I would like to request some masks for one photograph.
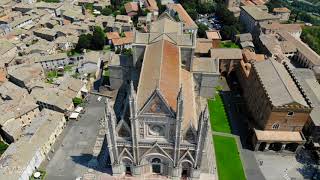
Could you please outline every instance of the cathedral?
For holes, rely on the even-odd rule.
[[[132,68],[130,68],[129,79],[123,82],[125,91],[118,95],[114,105],[106,100],[105,117],[106,139],[108,154],[107,163],[111,165],[113,177],[126,174],[142,178],[155,175],[160,175],[170,179],[188,178],[193,180],[200,179],[202,174],[214,174],[212,136],[206,98],[202,97],[195,91],[196,83],[191,69],[196,40],[196,32],[185,32],[182,23],[175,21],[169,14],[165,13],[159,16],[158,20],[150,24],[148,33],[135,32],[133,50]]]

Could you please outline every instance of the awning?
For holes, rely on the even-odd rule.
[[[79,113],[70,113],[72,114],[68,117],[71,119],[77,119],[79,115]]]
[[[77,107],[75,110],[76,113],[80,113],[83,109],[83,107]]]
[[[301,133],[297,131],[271,131],[266,130],[264,131],[255,129],[255,133],[258,141],[266,141],[266,142],[270,141],[275,142],[301,142],[305,141],[305,139]]]

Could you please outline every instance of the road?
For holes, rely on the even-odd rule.
[[[85,113],[81,115],[78,121],[70,121],[67,126],[60,140],[55,144],[56,150],[53,156],[49,162],[45,162],[46,170],[47,174],[46,176],[46,180],[70,180],[83,175],[87,170],[88,162],[93,158],[92,151],[95,144],[99,129],[99,120],[103,117],[104,113],[104,97],[101,101],[97,101],[98,96],[94,95],[89,95],[88,100],[85,106]]]

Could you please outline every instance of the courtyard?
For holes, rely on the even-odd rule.
[[[214,99],[209,99],[208,102],[208,106],[210,114],[210,121],[212,130],[214,131],[226,133],[231,133],[231,130],[229,124],[228,118],[226,114],[223,102],[221,97],[220,94],[217,93]]]
[[[309,152],[303,150],[297,154],[284,154],[269,152],[255,152],[255,157],[266,180],[276,180],[283,179],[287,180],[294,179],[319,179],[315,177],[317,172],[316,173],[317,166],[311,157]]]
[[[237,143],[234,137],[230,137],[224,136],[214,135],[213,138],[215,150],[217,166],[218,168],[218,176],[220,180],[233,180],[235,179],[240,180],[244,180],[246,179],[243,168],[238,149],[237,144]]]

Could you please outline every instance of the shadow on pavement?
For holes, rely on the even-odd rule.
[[[73,162],[74,161],[76,163],[88,168],[89,168],[102,173],[112,174],[112,172],[110,168],[104,168],[100,166],[98,162],[97,157],[92,155],[93,154],[82,154],[79,156],[71,156]]]

